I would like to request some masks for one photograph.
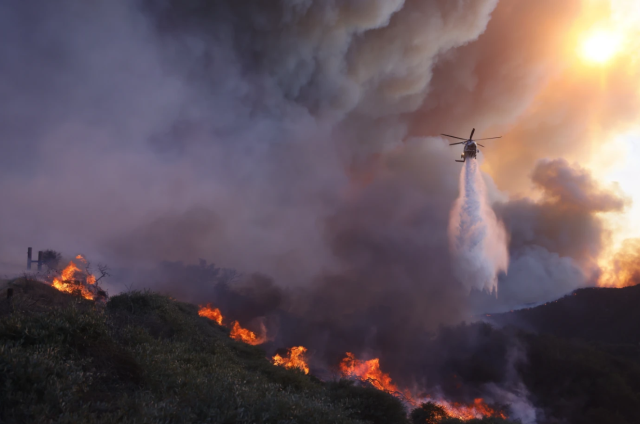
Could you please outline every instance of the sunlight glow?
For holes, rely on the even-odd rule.
[[[606,244],[597,261],[602,272],[597,285],[607,287],[616,287],[625,281],[624,275],[619,273],[614,261],[621,248],[629,239],[640,238],[640,222],[638,218],[640,214],[640,187],[637,183],[640,179],[639,156],[640,158],[640,127],[626,134],[621,135],[601,147],[591,164],[596,178],[605,185],[613,183],[625,194],[630,202],[623,213],[605,214],[601,216],[611,233],[611,239]]]
[[[620,50],[622,38],[619,34],[612,32],[602,30],[598,30],[591,33],[583,42],[581,51],[582,55],[586,60],[600,64],[603,64],[609,61]]]

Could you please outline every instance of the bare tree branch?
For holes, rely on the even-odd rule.
[[[109,272],[108,271],[108,266],[104,264],[98,264],[98,270],[100,274],[100,275],[96,280],[96,284],[101,280],[106,277],[110,276]]]

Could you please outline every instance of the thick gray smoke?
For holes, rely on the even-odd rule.
[[[497,218],[489,203],[484,182],[476,159],[468,159],[464,164],[460,178],[460,194],[453,207],[449,224],[450,244],[451,251],[454,256],[454,273],[469,291],[475,289],[497,294],[498,286],[498,276],[500,272],[506,273],[509,264],[508,239],[504,226]]]
[[[3,150],[1,170],[3,207],[0,213],[0,256],[3,262],[22,264],[26,247],[58,249],[71,255],[80,252],[114,267],[149,267],[164,259],[194,262],[200,257],[246,272],[259,271],[270,275],[283,285],[304,285],[326,270],[336,270],[339,264],[327,242],[326,221],[342,208],[351,186],[367,173],[370,157],[398,147],[406,134],[405,115],[417,109],[428,93],[432,69],[441,54],[471,41],[484,31],[497,0],[467,1],[454,4],[441,1],[249,1],[100,1],[88,3],[64,0],[53,6],[47,1],[23,2],[12,0],[0,4],[2,42],[0,60],[4,70],[1,142]],[[421,158],[424,168],[434,170],[442,156],[426,154]]]

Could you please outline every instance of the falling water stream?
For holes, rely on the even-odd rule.
[[[503,223],[498,220],[488,201],[486,189],[477,161],[469,158],[464,164],[460,180],[460,194],[451,212],[449,227],[450,249],[453,256],[454,272],[456,276],[468,290],[475,289],[497,294],[497,277],[499,272],[507,272],[509,257],[507,248],[508,238]]]

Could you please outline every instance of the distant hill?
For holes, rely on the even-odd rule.
[[[608,350],[628,355],[640,355],[640,285],[620,289],[614,288],[587,288],[577,290],[565,297],[536,307],[487,316],[488,321],[501,325],[511,325],[525,330],[549,334],[566,339],[576,339],[598,345]]]

